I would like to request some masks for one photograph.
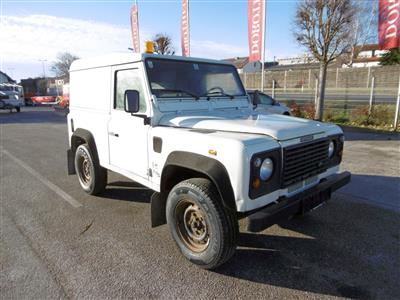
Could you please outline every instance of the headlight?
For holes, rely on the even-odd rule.
[[[261,180],[265,181],[269,179],[271,176],[273,172],[273,162],[270,158],[266,158],[262,163],[260,169],[260,173],[259,175]]]
[[[330,141],[328,149],[328,157],[331,158],[332,158],[335,151],[335,145],[333,141]]]

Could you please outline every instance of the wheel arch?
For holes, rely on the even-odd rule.
[[[99,163],[99,159],[96,145],[95,140],[91,132],[85,129],[79,128],[74,131],[74,132],[71,137],[71,149],[69,149],[67,154],[68,158],[68,173],[69,175],[76,174],[76,172],[74,162],[76,149],[81,145],[85,143],[87,143],[92,153],[93,157],[93,158],[98,165]]]
[[[222,200],[222,203],[225,208],[235,213],[236,213],[236,205],[235,198],[229,175],[223,164],[217,160],[209,157],[193,153],[182,151],[175,151],[170,153],[163,168],[160,185],[160,193],[155,193],[152,198],[151,203],[151,208],[152,228],[166,223],[165,212],[166,200],[170,191],[175,185],[184,180],[197,177],[209,179],[215,186]]]

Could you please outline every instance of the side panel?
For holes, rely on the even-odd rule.
[[[110,115],[110,103],[112,94],[111,87],[111,67],[104,67],[70,72],[70,112],[68,116],[69,137],[72,137],[71,118],[73,121],[74,129],[82,128],[88,131],[92,134],[97,146],[100,165],[105,166],[109,163],[108,138],[108,132],[107,128]]]

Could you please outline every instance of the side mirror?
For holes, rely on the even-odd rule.
[[[139,110],[139,92],[136,90],[126,90],[124,96],[124,110],[129,113],[137,113]]]

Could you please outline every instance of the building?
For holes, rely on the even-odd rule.
[[[16,83],[16,81],[14,80],[9,76],[5,73],[1,71],[0,72],[0,84],[9,83]]]
[[[228,62],[234,65],[237,69],[239,74],[244,73],[248,73],[261,72],[261,69],[262,65],[260,61],[254,62],[249,62],[249,58],[247,57],[237,57],[233,58],[223,59],[222,61]],[[265,62],[264,64],[264,68],[268,68],[270,67],[279,64],[276,62]]]
[[[352,67],[365,67],[378,66],[380,62],[381,58],[382,55],[388,51],[386,50],[380,50],[378,44],[368,44],[366,45],[360,46],[356,46],[354,50],[355,54],[355,58],[353,60]]]
[[[279,65],[295,65],[299,64],[303,65],[306,64],[315,63],[316,61],[313,57],[307,54],[302,54],[302,55],[291,57],[283,58],[279,58],[275,61],[277,61]]]

